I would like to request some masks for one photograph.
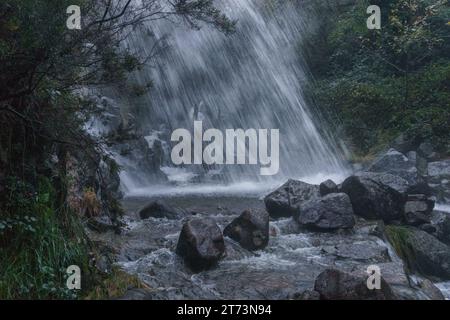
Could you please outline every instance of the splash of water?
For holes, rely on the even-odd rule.
[[[264,7],[265,1],[225,0],[219,6],[230,17],[238,20],[237,32],[229,38],[206,26],[199,31],[186,30],[167,21],[159,21],[147,26],[157,40],[167,36],[170,47],[156,62],[156,68],[148,68],[134,75],[132,81],[144,84],[150,74],[156,86],[136,103],[141,103],[147,116],[142,117],[144,126],[150,129],[160,128],[163,122],[169,131],[179,128],[191,129],[194,120],[201,119],[206,127],[222,129],[233,128],[255,128],[280,129],[280,173],[274,177],[259,177],[257,167],[248,165],[227,167],[200,168],[164,169],[176,179],[189,179],[213,170],[223,172],[219,182],[243,183],[250,182],[264,184],[270,181],[275,185],[289,177],[322,176],[343,175],[346,169],[334,143],[327,141],[325,124],[312,117],[316,113],[305,102],[302,85],[306,80],[305,69],[298,47],[300,40],[307,30],[306,22],[295,5],[288,3],[276,12],[270,12]],[[144,33],[136,32],[127,45],[143,52],[149,52],[155,43]],[[125,172],[123,183],[129,193],[139,193],[146,185],[137,185]]]

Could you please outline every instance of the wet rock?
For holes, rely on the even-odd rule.
[[[318,186],[309,184],[301,181],[289,179],[286,183],[276,190],[265,197],[264,202],[267,210],[271,217],[290,217],[296,213],[298,205],[305,201],[319,197],[320,195]]]
[[[434,300],[445,300],[445,298],[441,291],[430,281],[430,280],[426,279],[419,284],[419,286],[421,289],[429,299]]]
[[[157,200],[158,201],[153,201],[145,206],[139,210],[139,216],[143,219],[147,219],[151,217],[154,218],[165,218],[173,220],[179,219],[182,215],[181,210],[176,209],[170,206],[163,201]]]
[[[343,193],[336,193],[327,195],[322,198],[310,200],[300,205],[296,219],[300,224],[312,229],[325,230],[347,229],[352,228],[355,224],[355,218],[354,220],[352,205],[348,196]]]
[[[410,161],[410,159],[403,154],[394,149],[391,149],[374,161],[374,163],[369,167],[368,171],[370,172],[387,173],[401,177],[409,183],[410,187],[414,187],[417,185],[424,188],[424,180],[420,175],[414,161]]]
[[[397,253],[405,262],[410,270],[415,271],[426,276],[433,276],[445,279],[450,279],[450,247],[443,243],[433,236],[421,230],[409,227],[387,226],[386,230],[389,240],[395,249]]]
[[[435,235],[437,231],[437,228],[431,224],[430,223],[426,223],[419,226],[419,229],[428,233],[432,235]]]
[[[432,187],[433,193],[437,198],[439,202],[443,202],[450,203],[450,160],[442,161],[432,162],[428,164],[428,180],[431,187]]]
[[[225,245],[222,233],[219,227],[212,218],[206,218],[204,219],[192,219],[184,224],[179,237],[177,246],[176,253],[181,256],[189,267],[194,271],[199,271],[208,269],[215,266],[225,253]]]
[[[291,299],[296,300],[320,300],[320,293],[314,290],[304,290],[304,291],[299,293],[295,293],[291,298]]]
[[[104,233],[110,231],[120,232],[120,227],[116,224],[113,223],[109,217],[105,216],[101,216],[99,217],[92,217],[88,220],[87,225],[90,229],[95,231],[97,232]]]
[[[408,199],[406,203],[405,202],[404,216],[406,224],[414,226],[417,226],[431,222],[430,221],[430,216],[432,211],[434,207],[434,199],[428,197],[424,195],[417,194],[415,195],[408,195]]]
[[[355,214],[367,219],[381,219],[386,222],[402,218],[404,206],[406,200],[406,192],[408,188],[408,182],[400,177],[389,174],[381,173],[361,173],[347,178],[342,185],[341,190],[349,196]]]
[[[314,288],[320,295],[321,300],[391,300],[396,298],[389,284],[385,281],[383,277],[381,279],[381,288],[372,290],[368,289],[367,284],[368,275],[351,274],[335,269],[326,269],[316,278]]]
[[[450,245],[450,213],[436,210],[432,212],[431,217],[431,225],[435,228],[435,232],[431,234],[436,236],[439,240],[448,245]]]
[[[320,194],[323,196],[333,193],[337,193],[338,191],[338,187],[332,180],[328,179],[320,184],[319,186]]]
[[[269,214],[264,210],[246,210],[237,218],[232,221],[224,230],[224,235],[229,237],[239,243],[244,248],[250,250],[257,250],[265,248],[267,246],[269,239]]]

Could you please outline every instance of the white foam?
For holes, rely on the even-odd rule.
[[[443,211],[449,213],[450,213],[450,205],[446,204],[436,204],[435,206],[435,210]]]
[[[166,168],[162,171],[169,175],[170,182],[181,182],[181,184],[173,185],[155,185],[147,187],[136,187],[125,190],[125,197],[144,197],[167,196],[193,195],[214,196],[220,195],[247,196],[254,196],[258,197],[263,196],[279,187],[287,181],[283,180],[276,180],[257,182],[244,181],[227,184],[216,184],[208,183],[196,184],[190,183],[192,173],[187,170],[172,168]],[[328,174],[320,173],[312,176],[299,177],[298,180],[313,184],[319,184],[327,179],[331,179],[337,183],[342,182],[346,176],[346,173],[334,174]]]

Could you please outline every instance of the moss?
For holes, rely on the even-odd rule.
[[[137,276],[129,274],[117,267],[114,267],[111,273],[105,275],[98,285],[93,288],[85,297],[85,299],[90,300],[101,300],[118,298],[124,295],[129,289],[136,288],[148,288]]]
[[[411,235],[411,229],[406,227],[394,226],[386,226],[386,235],[388,240],[393,247],[401,259],[406,263],[406,267],[410,270],[416,269],[416,258],[414,249],[412,248],[412,244],[410,239]]]

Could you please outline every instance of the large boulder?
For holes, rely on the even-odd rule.
[[[366,172],[351,176],[344,181],[340,190],[347,194],[350,198],[353,208],[355,214],[368,219],[381,219],[387,222],[403,218],[402,217],[408,186],[408,182],[400,177],[389,174],[381,173],[370,173]]]
[[[299,223],[309,228],[328,231],[339,229],[347,229],[351,228],[355,225],[355,221],[353,213],[352,205],[348,196],[343,193],[335,193],[324,196],[323,198],[313,199],[306,202],[300,205],[296,218]]]
[[[324,196],[333,193],[337,193],[338,191],[338,187],[335,182],[329,179],[323,182],[319,185],[319,189],[321,196]]]
[[[203,219],[193,219],[185,223],[182,228],[176,249],[177,254],[184,258],[185,263],[194,271],[196,272],[208,269],[216,265],[221,258],[225,255],[225,242],[221,230],[214,220],[209,218]]]
[[[369,172],[387,173],[401,177],[409,182],[409,187],[414,190],[414,192],[422,193],[424,188],[426,188],[426,184],[423,178],[420,174],[416,166],[417,160],[417,156],[415,157],[410,154],[410,158],[401,153],[394,149],[391,149],[376,159],[368,169]]]
[[[161,200],[156,200],[158,201],[153,201],[146,205],[141,209],[139,211],[139,215],[141,219],[147,219],[151,217],[154,218],[166,218],[172,220],[179,219],[182,215],[181,211],[170,206]]]
[[[380,289],[376,289],[370,290],[367,285],[368,275],[356,274],[351,274],[335,269],[326,269],[316,278],[314,288],[320,295],[320,300],[391,300],[396,299],[396,297],[388,283],[381,276],[381,285]]]
[[[298,205],[307,200],[320,197],[319,188],[317,185],[313,185],[300,181],[290,179],[279,188],[268,195],[264,199],[264,203],[269,214],[273,217],[288,217],[293,216],[298,209]]]
[[[419,195],[409,195],[406,204],[405,202],[404,216],[406,224],[414,226],[417,226],[428,223],[430,222],[431,211],[432,213],[435,204],[434,199],[423,195],[417,194]]]
[[[269,214],[264,210],[246,210],[237,218],[232,221],[224,230],[224,235],[229,237],[239,243],[244,248],[248,250],[257,250],[265,248],[267,246],[269,239]]]
[[[409,227],[393,226],[387,226],[386,231],[387,237],[389,241],[393,246],[400,257],[404,260],[411,271],[415,271],[426,276],[432,276],[444,279],[450,279],[450,247],[443,243],[433,236],[424,231]]]
[[[439,202],[443,202],[450,203],[450,160],[446,160],[444,161],[440,161],[432,162],[428,164],[428,181],[433,191],[434,195],[436,195]]]

